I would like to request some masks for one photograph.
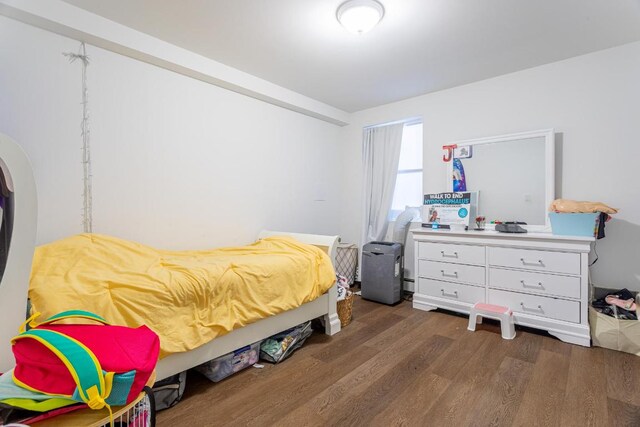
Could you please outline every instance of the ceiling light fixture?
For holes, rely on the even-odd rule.
[[[380,21],[384,15],[384,8],[381,3],[375,0],[348,0],[340,5],[336,14],[338,21],[349,31],[356,34],[363,34],[374,28]]]

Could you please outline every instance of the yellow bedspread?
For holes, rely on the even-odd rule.
[[[29,294],[34,310],[42,313],[40,320],[68,309],[84,309],[100,315],[113,323],[135,327],[145,323],[161,337],[161,356],[193,349],[219,336],[263,318],[295,308],[320,296],[330,288],[336,279],[330,259],[322,250],[287,237],[270,237],[247,246],[198,251],[172,251],[160,250],[117,238],[93,234],[81,234],[36,248],[31,277]]]

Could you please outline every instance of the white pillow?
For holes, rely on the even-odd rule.
[[[396,243],[400,243],[404,245],[406,241],[407,233],[411,223],[420,213],[418,208],[411,207],[407,207],[396,219],[393,228],[392,241]]]

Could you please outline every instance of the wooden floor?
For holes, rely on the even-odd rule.
[[[249,368],[217,384],[212,383],[197,374],[190,373],[184,398],[177,406],[158,414],[158,426],[199,426],[256,425],[300,426],[304,425],[369,426],[405,425],[410,426],[543,426],[640,426],[640,357],[599,348],[587,348],[566,344],[554,338],[518,329],[517,337],[513,341],[501,340],[497,324],[480,325],[476,332],[466,331],[467,319],[453,314],[413,310],[409,301],[390,307],[358,299],[354,303],[354,321],[333,338],[315,332],[303,347],[289,359],[278,365],[266,365],[264,369]]]

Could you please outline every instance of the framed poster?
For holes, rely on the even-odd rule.
[[[426,221],[422,226],[434,228],[447,228],[451,224],[459,224],[469,226],[474,221],[477,208],[477,192],[445,192],[447,193],[425,194],[422,216]]]

